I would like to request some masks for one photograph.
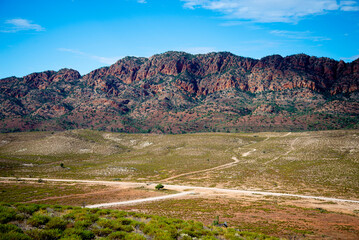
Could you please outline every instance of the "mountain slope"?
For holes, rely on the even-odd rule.
[[[63,69],[57,72],[51,71],[30,74],[22,78],[11,77],[0,80],[0,129],[4,131],[27,130],[61,130],[71,128],[86,128],[130,132],[157,132],[174,133],[198,131],[247,131],[329,129],[357,127],[359,116],[359,59],[350,63],[326,58],[317,58],[302,54],[289,56],[284,58],[278,55],[269,56],[259,60],[241,57],[225,52],[194,55],[182,52],[167,52],[147,58],[127,57],[108,67],[97,69],[83,76],[73,69]]]

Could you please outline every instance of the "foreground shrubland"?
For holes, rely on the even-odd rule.
[[[201,222],[187,221],[138,213],[133,213],[115,210],[101,209],[93,209],[67,206],[51,205],[25,204],[0,204],[0,240],[36,240],[59,239],[63,240],[68,239],[80,240],[101,239],[131,239],[135,240],[150,239],[276,239],[276,238],[260,234],[241,231],[231,228],[224,228],[212,226],[204,226]]]

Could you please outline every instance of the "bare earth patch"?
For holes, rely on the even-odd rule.
[[[0,182],[0,196],[2,195],[9,194],[9,191],[14,191],[17,189],[17,195],[27,195],[26,198],[6,198],[2,196],[2,201],[13,202],[17,201],[25,203],[35,203],[54,204],[67,205],[80,206],[92,204],[112,202],[125,201],[165,195],[164,191],[158,191],[141,188],[128,188],[120,186],[101,185],[95,184],[96,185],[80,183],[52,183],[44,181],[44,183],[24,182]],[[39,191],[44,192],[39,195]],[[56,191],[52,191],[55,187]]]

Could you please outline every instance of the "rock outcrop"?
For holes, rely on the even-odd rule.
[[[321,129],[351,127],[357,127],[358,118],[359,80],[359,59],[350,63],[326,58],[319,58],[301,54],[284,57],[277,55],[268,56],[259,60],[241,57],[225,52],[194,55],[182,52],[168,52],[147,58],[126,57],[107,67],[97,69],[83,76],[71,69],[33,73],[21,78],[11,77],[0,80],[0,130],[5,131],[40,129],[93,128],[116,131],[135,132],[147,131],[160,132],[217,131],[305,129]]]

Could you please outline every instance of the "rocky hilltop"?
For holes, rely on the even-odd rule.
[[[233,132],[242,131],[305,130],[355,128],[359,126],[359,59],[349,63],[326,58],[319,58],[301,54],[284,57],[278,55],[268,56],[259,60],[241,57],[225,52],[194,55],[182,52],[167,52],[149,58],[125,57],[109,67],[97,69],[83,76],[73,69],[62,69],[58,72],[52,71],[31,74],[21,78],[11,77],[0,80],[0,130],[4,132],[10,131],[39,130],[61,130],[75,128],[87,128],[111,131],[132,132],[177,133],[201,131],[220,131]]]

